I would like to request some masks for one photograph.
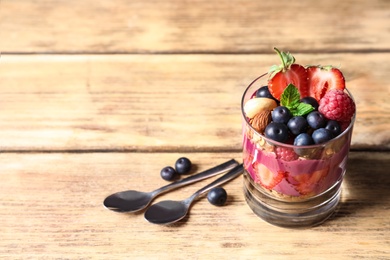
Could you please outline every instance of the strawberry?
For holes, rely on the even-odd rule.
[[[306,70],[303,66],[294,63],[295,59],[290,53],[280,52],[277,48],[273,48],[278,54],[281,60],[282,64],[272,66],[269,71],[268,88],[273,97],[280,101],[281,95],[286,87],[290,84],[292,84],[297,87],[300,94],[301,98],[305,97],[309,95],[308,89],[307,74]]]
[[[323,178],[328,174],[329,168],[323,168],[325,169],[318,170],[311,173],[300,174],[294,177],[294,179],[299,183],[295,184],[296,189],[300,194],[305,195],[312,194],[319,185]]]
[[[345,78],[340,70],[331,66],[323,66],[325,67],[317,66],[309,66],[307,69],[309,96],[314,97],[318,101],[325,95],[328,90],[335,89],[344,90],[345,86]]]
[[[281,182],[286,175],[286,173],[282,171],[278,171],[276,174],[271,171],[265,166],[262,164],[258,164],[258,163],[254,165],[256,176],[257,177],[255,181],[262,185],[263,187],[267,189],[271,189]]]

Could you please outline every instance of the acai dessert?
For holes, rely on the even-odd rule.
[[[295,62],[295,58],[289,53],[275,49],[281,61],[280,65],[271,66],[269,72],[261,76],[251,83],[244,93],[242,101],[243,127],[243,160],[245,169],[244,178],[244,190],[248,204],[256,214],[272,224],[290,227],[310,226],[319,224],[329,217],[334,211],[340,199],[340,186],[344,177],[355,115],[355,102],[346,88],[344,76],[340,69],[329,65],[325,66],[317,65],[304,66]]]

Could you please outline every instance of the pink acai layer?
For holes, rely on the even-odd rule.
[[[244,163],[246,169],[254,181],[259,185],[261,185],[256,174],[256,169],[259,164],[263,164],[267,168],[276,176],[280,170],[284,173],[283,179],[275,186],[271,189],[284,195],[296,197],[304,195],[309,195],[313,196],[323,192],[333,186],[336,182],[342,178],[343,172],[347,158],[349,147],[349,142],[345,142],[342,148],[337,152],[328,157],[319,159],[308,159],[299,157],[297,160],[289,161],[285,161],[277,158],[274,152],[265,151],[256,147],[246,135],[244,135],[243,145]],[[307,180],[311,176],[314,178],[315,182],[307,184]],[[314,174],[319,174],[320,178],[317,176],[312,176]],[[305,183],[300,183],[301,180],[305,180]],[[304,191],[302,191],[302,184],[304,187]]]

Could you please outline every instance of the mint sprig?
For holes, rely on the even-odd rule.
[[[302,116],[307,114],[314,110],[314,107],[309,104],[304,103],[300,101],[300,94],[298,90],[293,84],[289,84],[285,89],[283,92],[281,96],[280,103],[281,105],[286,107],[289,109],[293,116]]]

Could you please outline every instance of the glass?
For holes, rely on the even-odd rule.
[[[259,87],[267,85],[267,73],[252,81],[244,93],[241,104],[243,128],[244,191],[247,203],[254,213],[266,221],[274,225],[286,227],[306,227],[319,225],[332,215],[340,200],[341,186],[345,172],[355,115],[353,117],[348,127],[339,135],[326,143],[308,146],[295,146],[274,141],[257,132],[250,124],[243,110],[245,102],[251,98]],[[288,161],[278,158],[275,153],[276,149],[285,149],[293,151],[293,158],[289,157]],[[270,186],[262,185],[271,179],[277,181]],[[352,98],[351,94],[347,91]]]

